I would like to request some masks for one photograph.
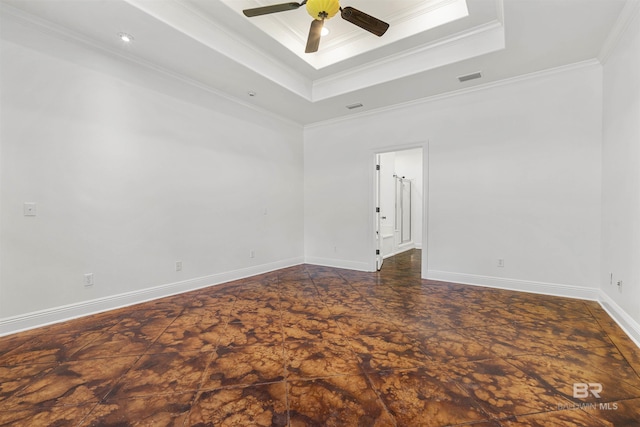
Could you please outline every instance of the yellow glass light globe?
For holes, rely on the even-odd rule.
[[[339,11],[340,7],[338,0],[308,0],[306,4],[306,8],[309,14],[315,19],[328,19],[332,17]]]

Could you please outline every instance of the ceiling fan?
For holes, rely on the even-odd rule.
[[[251,17],[297,9],[305,4],[308,12],[314,19],[311,24],[306,46],[305,53],[312,53],[317,51],[319,47],[321,32],[324,24],[324,20],[332,18],[340,10],[342,18],[380,37],[388,30],[389,24],[358,10],[351,7],[341,7],[338,0],[304,0],[300,3],[292,2],[248,9],[243,10],[244,16]]]

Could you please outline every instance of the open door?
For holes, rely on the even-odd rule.
[[[376,267],[377,271],[380,271],[382,267],[384,259],[383,254],[383,240],[381,232],[381,208],[380,210],[381,202],[381,185],[380,156],[379,153],[376,157],[376,179],[375,177],[376,185],[376,220],[374,221],[376,225]]]

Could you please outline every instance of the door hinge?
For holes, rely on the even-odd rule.
[[[380,255],[380,250],[378,250],[380,249],[376,250],[376,255]]]
[[[376,213],[380,213],[380,207],[376,207]]]
[[[376,166],[376,170],[380,171],[378,170],[380,170],[380,166],[378,163]]]

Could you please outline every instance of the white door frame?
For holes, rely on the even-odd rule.
[[[428,269],[428,258],[429,254],[428,247],[429,177],[429,140],[420,142],[376,148],[371,154],[370,183],[371,194],[370,201],[370,225],[371,271],[377,271],[378,257],[376,250],[382,247],[378,248],[378,244],[382,245],[382,238],[378,239],[377,231],[379,226],[378,223],[380,215],[376,210],[379,202],[378,197],[377,167],[379,155],[386,153],[422,148],[423,189],[422,224],[422,252],[421,275],[423,279],[427,279]],[[380,256],[384,255],[380,252]]]

